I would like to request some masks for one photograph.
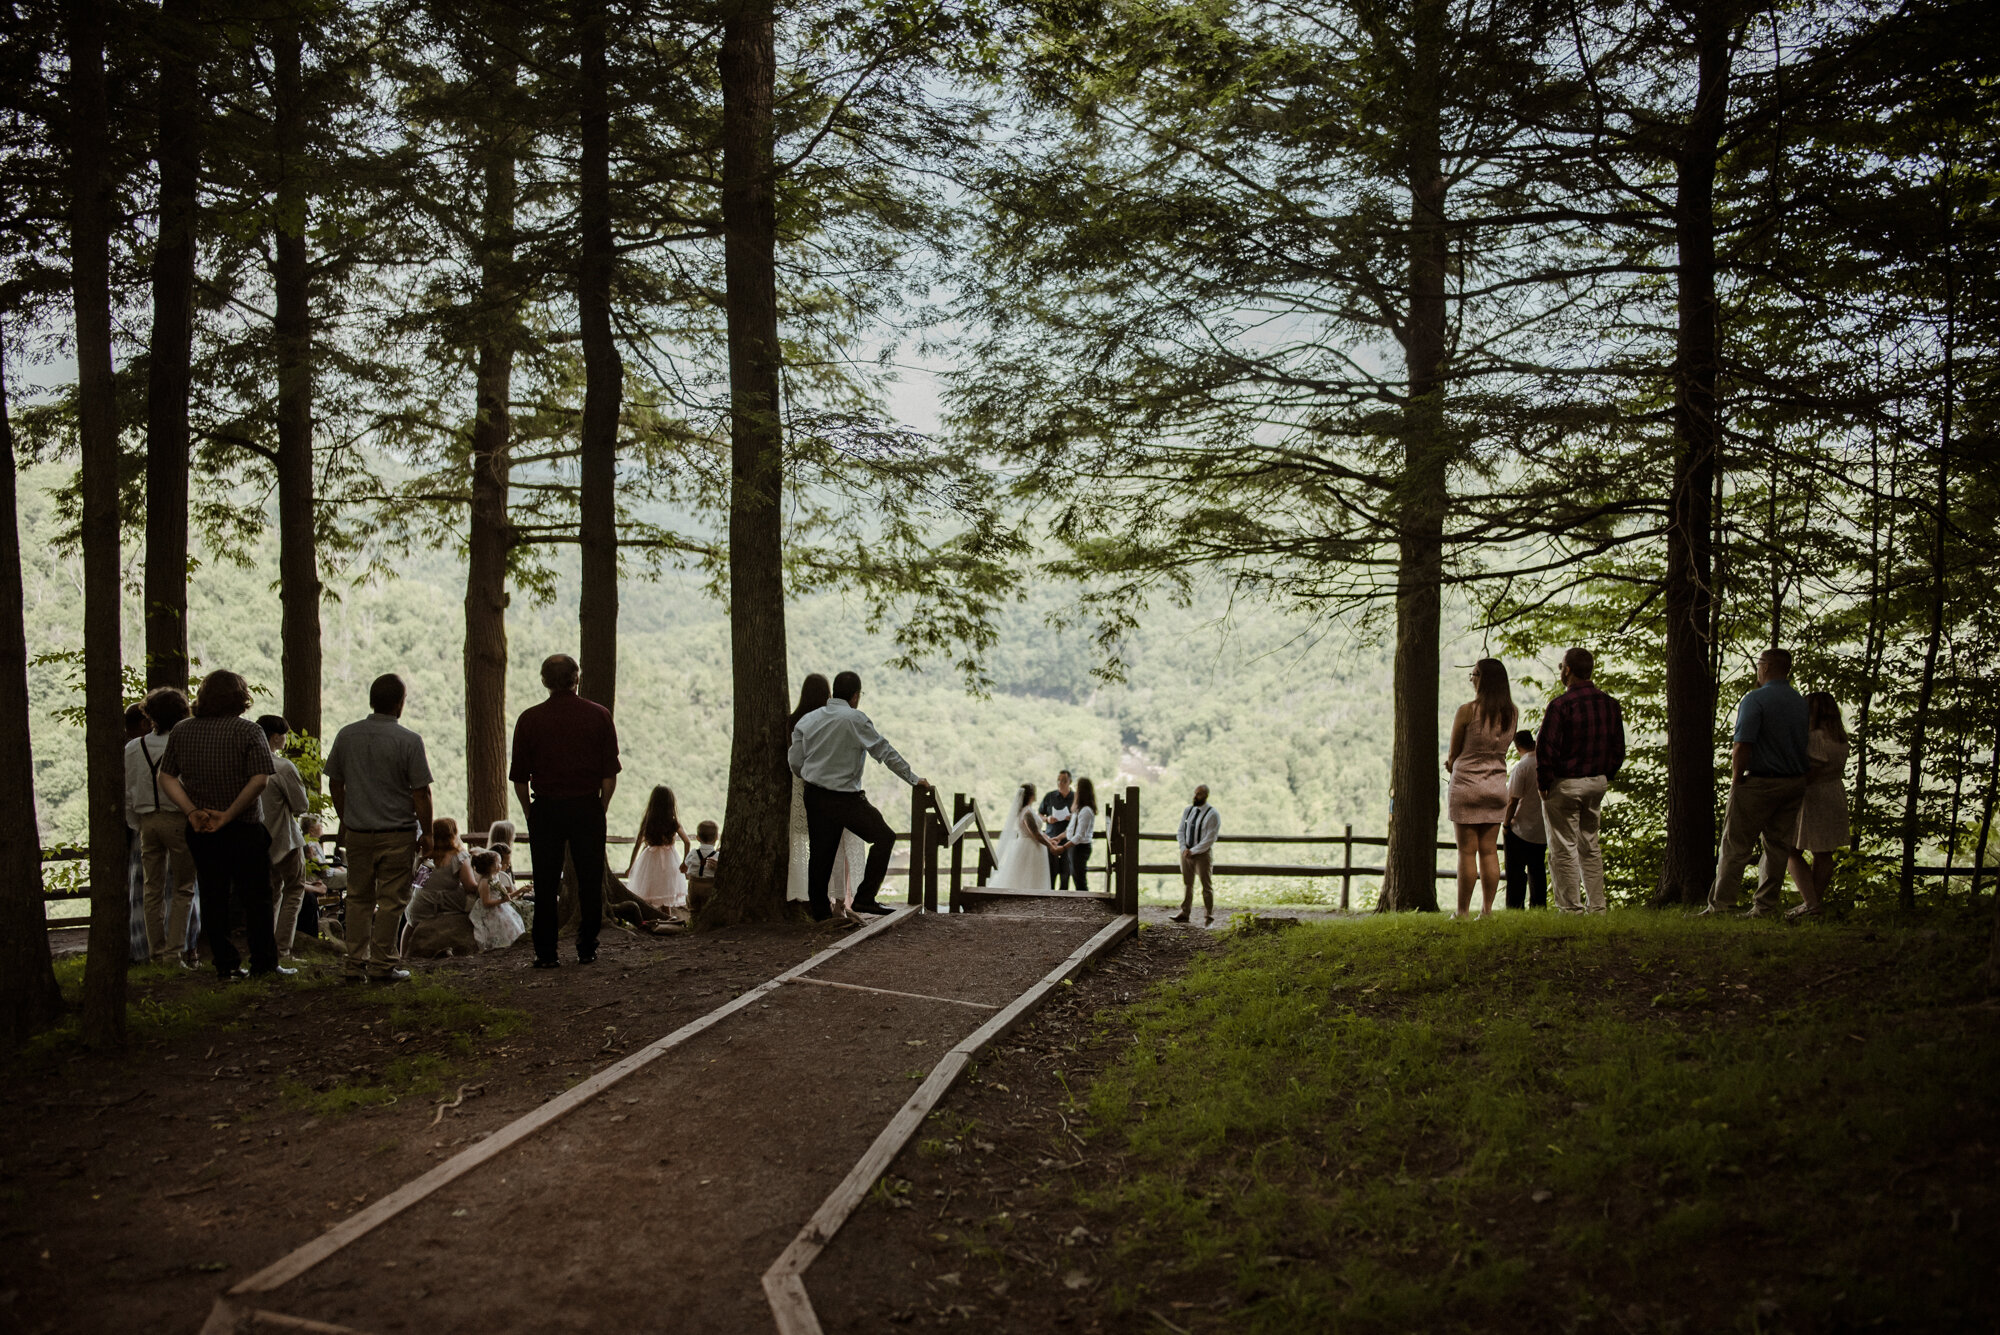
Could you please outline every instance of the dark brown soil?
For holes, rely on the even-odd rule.
[[[249,986],[229,1022],[117,1055],[65,1055],[12,1071],[0,1099],[9,1134],[0,1153],[0,1330],[198,1330],[216,1294],[317,1235],[335,1222],[628,1053],[832,944],[827,932],[783,926],[660,939],[608,932],[597,965],[536,973],[521,950],[433,966],[471,996],[527,1015],[517,1034],[487,1038],[389,1024],[399,988]],[[796,983],[703,1033],[258,1303],[276,1310],[378,1330],[637,1329],[768,1330],[769,1316],[757,1279],[942,1054],[1107,921],[1102,911],[1086,921],[968,923],[935,917],[906,921],[827,963],[829,980],[984,1003],[982,1008]],[[430,1095],[337,1115],[313,1116],[300,1100],[345,1081],[387,1078],[393,1062],[425,1057],[447,1064],[444,1098],[469,1085],[463,1104],[441,1119]],[[140,1004],[167,1004],[215,984],[194,974],[148,987]]]
[[[950,1046],[983,1023],[989,1013],[970,1007],[800,983],[785,988],[664,1056],[543,1133],[467,1175],[319,1267],[267,1304],[287,1313],[374,1331],[491,1332],[533,1310],[538,1329],[764,1331],[771,1319],[758,1279]],[[950,998],[1013,997],[1069,954],[1082,939],[1074,926],[1005,922],[971,924],[932,916],[906,922],[822,965],[826,978]]]
[[[1083,975],[993,1050],[945,1101],[916,1145],[902,1154],[887,1175],[888,1193],[877,1192],[849,1221],[805,1276],[822,1327],[831,1335],[946,1323],[1002,1332],[1097,1328],[1096,1294],[1107,1276],[1112,1241],[1102,1223],[1074,1206],[1072,1191],[1093,1181],[1093,1163],[1067,1123],[1070,1093],[1082,1094],[1094,1074],[1113,1059],[1103,1013],[1134,1000],[1151,984],[1178,974],[1197,952],[1214,948],[1214,936],[1198,929],[1150,926]],[[962,1242],[968,1227],[998,1215],[1011,1223],[1007,1254],[980,1256]]]

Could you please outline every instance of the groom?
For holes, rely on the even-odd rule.
[[[878,904],[876,896],[887,870],[895,835],[883,817],[866,798],[861,782],[866,759],[870,755],[916,788],[929,788],[928,781],[918,776],[857,708],[862,684],[856,672],[844,670],[834,678],[829,704],[803,717],[794,728],[788,758],[791,769],[802,778],[809,839],[807,886],[811,916],[819,922],[831,917],[828,886],[844,830],[851,830],[870,847],[863,876],[851,905],[858,912],[884,915],[892,910]]]

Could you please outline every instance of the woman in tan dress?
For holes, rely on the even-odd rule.
[[[1447,793],[1447,817],[1454,825],[1458,854],[1458,919],[1469,916],[1474,880],[1480,881],[1483,893],[1482,918],[1490,914],[1499,882],[1498,834],[1508,806],[1506,756],[1518,719],[1504,665],[1497,659],[1483,657],[1471,671],[1474,699],[1460,706],[1454,718],[1445,769],[1450,778]]]
[[[1827,692],[1811,692],[1806,697],[1809,730],[1807,786],[1789,861],[1790,871],[1803,902],[1787,913],[1788,918],[1817,916],[1832,875],[1834,850],[1848,846],[1850,833],[1844,774],[1850,746],[1836,699]]]

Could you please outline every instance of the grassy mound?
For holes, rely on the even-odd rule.
[[[1979,990],[1984,931],[1817,924],[1791,929],[1635,912],[1588,920],[1517,912],[1482,924],[1403,918],[1240,935],[1138,1007],[1126,1054],[1087,1095],[1097,1144],[1119,1152],[1117,1170],[1084,1192],[1089,1210],[1113,1221],[1123,1264],[1113,1307],[1197,1326],[1219,1305],[1232,1328],[1275,1331],[1542,1328],[1605,1330],[1994,1328],[2000,1014]]]

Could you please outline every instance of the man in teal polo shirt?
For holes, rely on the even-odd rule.
[[[1746,917],[1774,916],[1779,912],[1787,857],[1796,833],[1807,773],[1807,705],[1790,683],[1792,660],[1790,652],[1773,647],[1760,656],[1757,665],[1758,687],[1745,695],[1738,707],[1730,757],[1731,786],[1718,856],[1716,875],[1704,914],[1721,914],[1733,908],[1743,872],[1757,854],[1760,839],[1765,849],[1754,904]]]

